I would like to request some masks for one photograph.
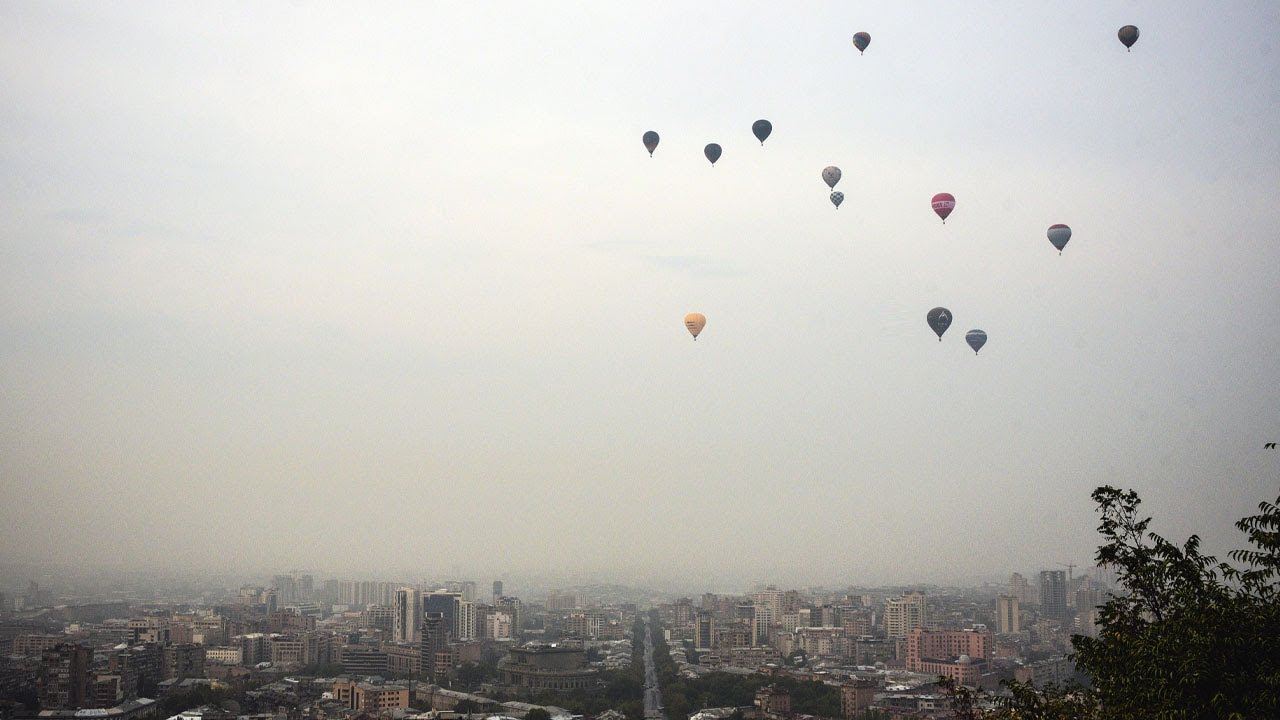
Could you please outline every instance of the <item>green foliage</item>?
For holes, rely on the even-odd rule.
[[[1079,688],[1060,688],[1056,686],[1037,688],[1027,683],[1008,681],[1001,683],[1012,693],[1007,697],[992,697],[982,689],[973,689],[958,685],[949,678],[939,677],[938,684],[941,690],[950,696],[952,708],[957,720],[1102,720],[1096,698],[1090,693]]]
[[[186,690],[172,692],[158,701],[159,714],[164,717],[170,717],[184,711],[205,705],[215,705],[231,696],[226,689],[212,687],[205,685],[198,685]]]
[[[1076,665],[1093,679],[1093,689],[1108,718],[1249,718],[1280,717],[1280,605],[1275,580],[1280,569],[1280,512],[1274,503],[1261,503],[1261,514],[1237,522],[1254,549],[1234,551],[1231,556],[1245,567],[1236,568],[1199,552],[1199,537],[1191,536],[1181,547],[1148,530],[1150,519],[1138,516],[1139,498],[1134,492],[1104,486],[1093,493],[1102,517],[1099,529],[1105,540],[1097,552],[1098,563],[1113,568],[1129,594],[1112,597],[1100,610],[1098,638],[1074,637]]]
[[[461,665],[456,669],[456,679],[463,688],[474,689],[483,683],[497,676],[496,662],[486,663],[469,662]]]
[[[548,711],[540,707],[530,710],[525,716],[525,720],[551,720],[551,717]]]
[[[345,665],[329,663],[330,664],[318,664],[307,668],[306,673],[317,677],[337,677],[345,674]]]
[[[1097,638],[1073,636],[1075,663],[1091,679],[1091,688],[1038,688],[1022,683],[1005,683],[1010,695],[998,699],[945,681],[939,684],[951,695],[956,717],[1001,720],[1163,720],[1280,718],[1280,530],[1280,501],[1259,504],[1259,513],[1236,522],[1252,547],[1229,553],[1239,568],[1202,554],[1197,535],[1178,545],[1149,530],[1151,518],[1140,518],[1138,494],[1106,486],[1091,494],[1100,511],[1098,563],[1114,569],[1125,592],[1112,597],[1099,610]],[[982,702],[994,700],[994,709],[981,709]]]

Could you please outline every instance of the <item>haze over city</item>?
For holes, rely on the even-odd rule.
[[[739,591],[762,579],[781,586],[966,582],[1091,562],[1098,539],[1090,491],[1104,483],[1138,490],[1156,531],[1176,540],[1199,533],[1207,552],[1223,554],[1243,543],[1231,524],[1276,494],[1280,436],[1279,305],[1280,6],[1270,3],[799,4],[395,3],[357,9],[338,3],[8,3],[0,6],[0,478],[0,562],[271,573],[297,568],[343,578],[547,577],[685,584],[700,591]],[[924,318],[937,305],[956,318],[940,343]],[[1044,236],[1055,222],[1074,230],[1061,255]],[[928,202],[944,190],[957,200],[944,225]],[[819,172],[842,167],[838,210]],[[689,311],[708,318],[695,343],[681,323]],[[1126,22],[1142,27],[1131,53],[1115,37]],[[962,339],[974,327],[991,338],[976,357]],[[761,117],[774,126],[763,146],[750,132]],[[858,29],[874,38],[864,55],[849,43]],[[640,142],[648,129],[662,136],[652,158]],[[713,167],[702,152],[713,141],[725,150]]]

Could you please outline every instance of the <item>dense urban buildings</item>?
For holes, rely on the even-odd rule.
[[[198,687],[275,686],[285,678],[314,677],[329,684],[313,691],[335,705],[324,713],[388,713],[465,705],[523,716],[519,699],[543,692],[592,692],[609,672],[632,664],[634,624],[652,609],[680,673],[688,678],[718,672],[789,676],[838,686],[841,711],[846,717],[872,708],[932,713],[929,691],[939,674],[966,685],[996,689],[1001,678],[1068,679],[1071,633],[1091,633],[1108,588],[1094,577],[1070,578],[1057,570],[1041,572],[1035,588],[1015,572],[1008,582],[979,589],[923,587],[832,591],[761,586],[739,594],[703,593],[664,598],[652,593],[629,598],[604,589],[554,587],[530,599],[502,593],[510,585],[495,581],[491,602],[475,600],[477,583],[465,580],[414,583],[326,578],[318,583],[309,572],[279,573],[260,584],[246,583],[203,602],[87,603],[70,609],[47,586],[28,586],[21,611],[0,617],[0,654],[6,659],[0,689],[30,687],[36,706],[49,712],[103,711],[103,717],[139,718],[162,700]],[[760,720],[785,717],[794,699],[781,685],[765,685],[750,708]],[[297,691],[287,684],[261,693],[261,703],[291,702]],[[49,601],[46,607],[27,606],[38,599]],[[475,693],[483,687],[497,698]]]

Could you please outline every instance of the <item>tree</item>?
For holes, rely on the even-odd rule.
[[[1109,718],[1233,718],[1280,717],[1280,653],[1275,652],[1280,634],[1280,598],[1275,581],[1280,571],[1280,513],[1275,503],[1260,503],[1260,514],[1242,519],[1235,526],[1246,534],[1253,549],[1232,551],[1231,557],[1245,566],[1235,567],[1199,552],[1200,539],[1193,535],[1179,546],[1148,530],[1151,517],[1139,518],[1137,493],[1106,486],[1092,493],[1102,518],[1099,530],[1105,540],[1097,552],[1097,561],[1114,569],[1128,594],[1114,596],[1100,609],[1098,638],[1073,636],[1076,665],[1093,679],[1093,689]]]
[[[1192,536],[1179,546],[1148,530],[1151,518],[1140,518],[1138,494],[1104,485],[1092,493],[1102,519],[1098,529],[1104,540],[1096,555],[1097,563],[1114,569],[1124,592],[1111,597],[1099,610],[1097,638],[1073,636],[1073,661],[1091,680],[1091,688],[1037,688],[1021,683],[1005,683],[1012,696],[996,700],[998,709],[984,712],[975,708],[976,693],[951,688],[954,705],[961,717],[1063,720],[1133,720],[1152,718],[1175,720],[1207,718],[1243,719],[1280,717],[1280,591],[1280,500],[1260,503],[1259,514],[1241,519],[1235,526],[1246,535],[1251,548],[1230,552],[1237,567],[1200,553],[1198,536]]]
[[[525,720],[551,720],[549,712],[543,708],[540,707],[529,710],[525,716]]]

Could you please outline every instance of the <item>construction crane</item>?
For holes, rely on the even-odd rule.
[[[1073,579],[1073,574],[1074,568],[1078,565],[1067,563],[1059,563],[1060,566],[1067,567],[1069,572],[1068,581],[1068,587]]]

